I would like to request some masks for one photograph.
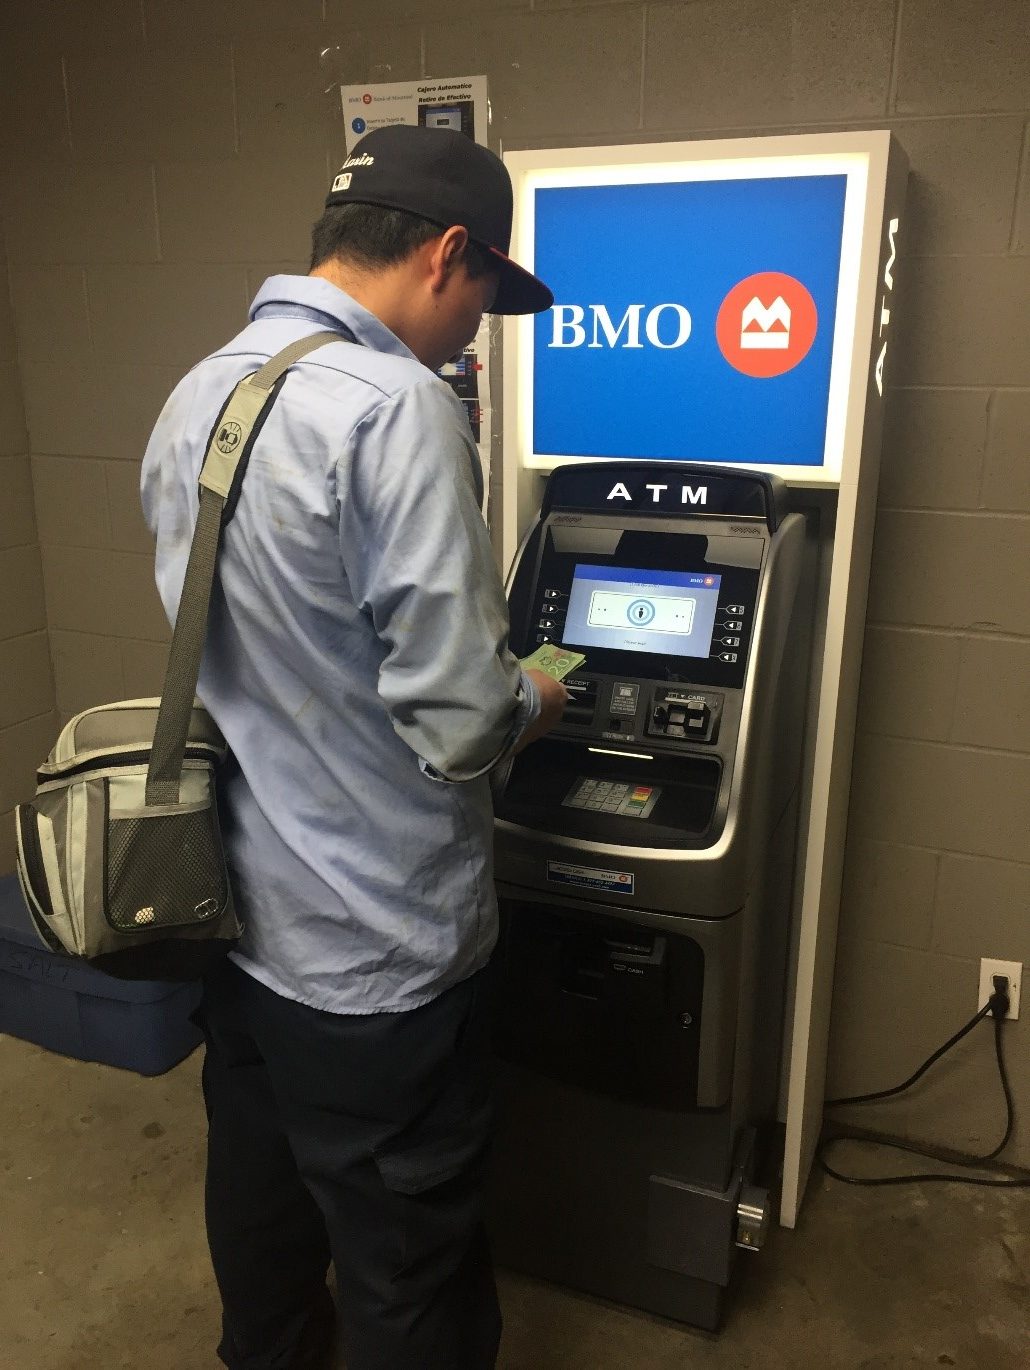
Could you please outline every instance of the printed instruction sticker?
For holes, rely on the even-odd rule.
[[[553,861],[547,861],[547,879],[554,883],[577,886],[582,888],[617,894],[630,895],[634,893],[634,875],[629,872],[621,872]]]

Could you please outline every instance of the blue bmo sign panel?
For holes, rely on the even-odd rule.
[[[823,462],[846,187],[844,174],[775,178],[550,188],[535,191],[535,272],[554,289],[555,306],[535,319],[533,450],[548,455],[820,466]]]

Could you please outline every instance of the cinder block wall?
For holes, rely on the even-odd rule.
[[[134,491],[143,444],[161,402],[181,371],[240,326],[248,299],[270,268],[300,268],[328,174],[344,153],[337,84],[484,73],[490,78],[494,144],[592,142],[891,126],[908,152],[913,170],[906,213],[836,988],[830,1091],[872,1090],[909,1071],[973,1011],[980,955],[1030,960],[1030,557],[1030,152],[1030,24],[1025,0],[695,0],[648,4],[601,0],[473,0],[457,13],[434,0],[393,0],[371,10],[342,0],[24,0],[5,16],[9,64],[0,129],[4,213],[57,696],[61,715],[117,694],[157,690],[167,638]],[[866,1116],[887,1129],[965,1147],[989,1147],[1001,1125],[986,1028],[913,1101]],[[36,643],[34,665],[5,648],[5,683],[40,673],[41,612],[31,593],[15,593],[0,630]],[[1023,1129],[1016,1155],[1030,1161],[1030,1009],[1007,1039]],[[47,737],[4,732],[26,746],[4,769],[0,809],[11,807]],[[13,557],[35,566],[31,537],[19,537]]]
[[[25,421],[17,362],[14,321],[10,310],[6,257],[0,233],[0,873],[14,869],[13,806],[29,793],[34,769],[51,744],[56,719],[42,574]]]

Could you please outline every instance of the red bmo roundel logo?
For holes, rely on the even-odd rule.
[[[748,277],[736,284],[725,297],[717,316],[716,331],[718,345],[727,362],[741,373],[758,378],[770,378],[784,374],[799,364],[809,352],[817,333],[817,309],[811,294],[799,280],[784,273],[762,272]]]

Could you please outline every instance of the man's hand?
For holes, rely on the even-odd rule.
[[[531,669],[526,672],[527,677],[531,679],[541,698],[541,711],[535,722],[524,732],[515,749],[519,751],[548,732],[557,725],[565,708],[571,697],[563,684],[541,671]]]

